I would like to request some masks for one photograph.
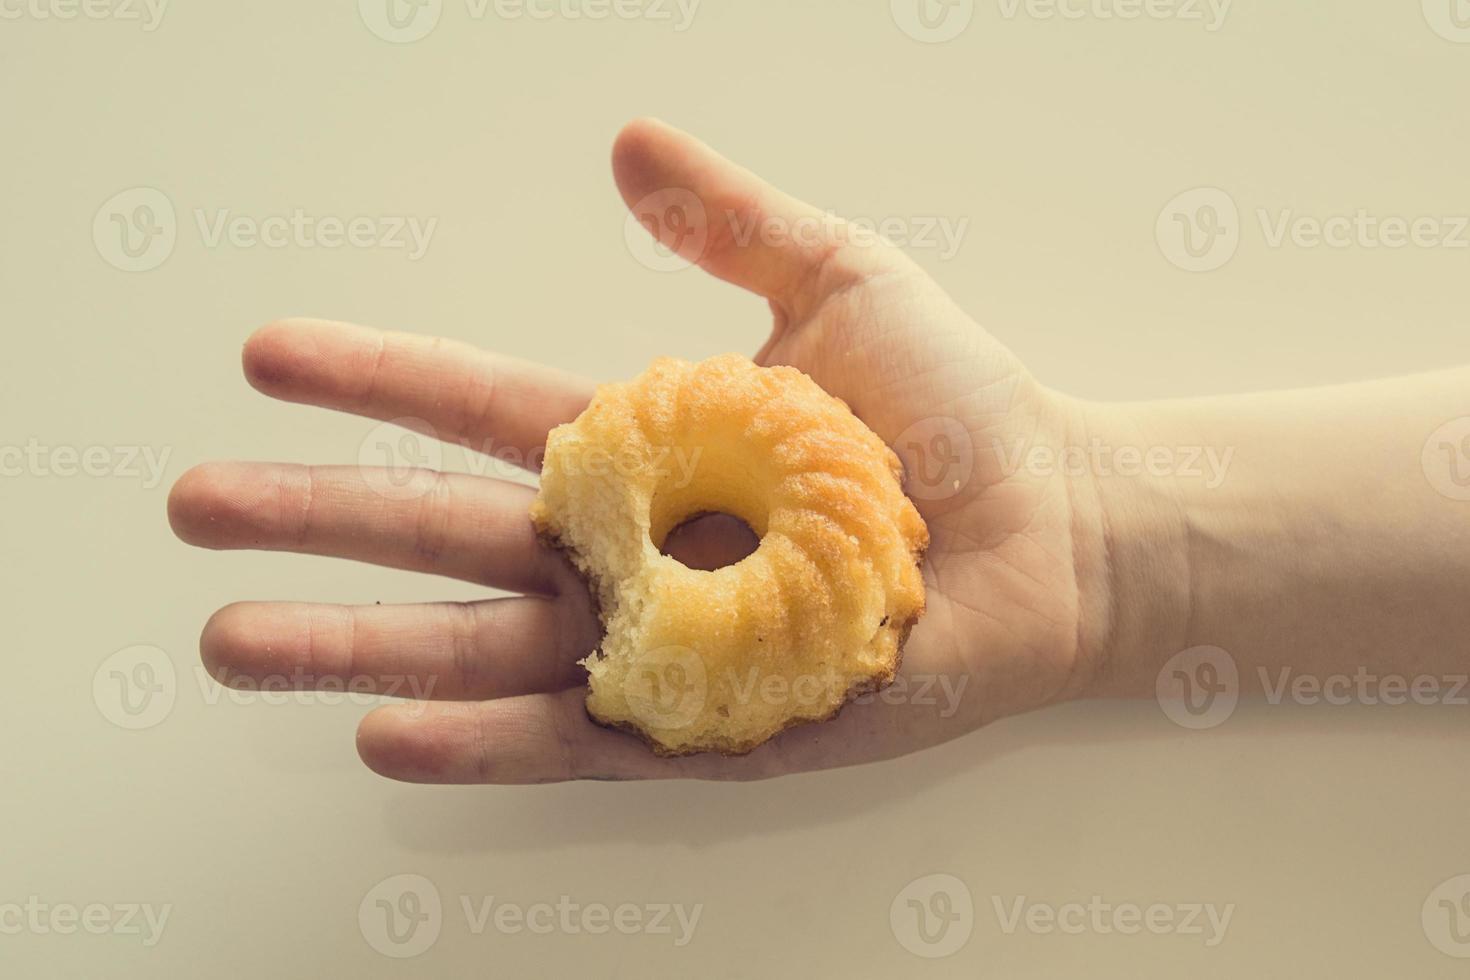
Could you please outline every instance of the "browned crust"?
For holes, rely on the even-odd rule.
[[[903,653],[913,627],[926,611],[928,596],[921,596],[920,604],[915,611],[902,625],[892,665],[882,676],[856,682],[849,689],[842,700],[825,716],[814,718],[794,718],[761,737],[741,742],[726,740],[721,743],[672,750],[657,741],[643,729],[631,723],[601,719],[586,707],[587,717],[601,727],[631,735],[643,742],[657,757],[676,758],[708,753],[714,753],[729,758],[745,756],[783,733],[804,725],[825,723],[834,719],[850,704],[858,698],[881,690],[892,684],[902,663]],[[533,519],[532,523],[538,538],[544,545],[567,556],[573,569],[586,584],[605,637],[606,621],[600,604],[598,583],[572,559],[576,551],[551,530]],[[927,534],[925,542],[914,551],[915,567],[920,569],[927,554]]]

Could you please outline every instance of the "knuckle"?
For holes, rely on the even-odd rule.
[[[465,372],[458,400],[460,405],[459,434],[463,440],[494,431],[498,408],[500,387],[495,366],[487,359],[484,364]]]
[[[415,521],[413,546],[415,554],[422,560],[430,564],[437,563],[445,553],[449,545],[453,499],[452,483],[445,473],[435,472],[429,478],[432,482],[427,492],[420,497]]]
[[[449,619],[449,633],[451,648],[452,679],[458,691],[471,692],[479,691],[481,679],[479,638],[482,624],[482,608],[477,604],[456,604],[445,608]]]
[[[306,544],[312,536],[314,509],[316,505],[316,477],[313,467],[303,467],[296,471],[282,471],[277,479],[278,507],[277,517],[283,539],[292,542],[298,547]]]

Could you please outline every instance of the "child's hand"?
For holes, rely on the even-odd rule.
[[[775,328],[755,359],[763,364],[794,364],[839,398],[898,452],[933,540],[925,566],[929,607],[907,644],[899,680],[887,693],[848,707],[833,722],[796,728],[744,758],[657,759],[637,740],[593,725],[583,709],[585,677],[576,663],[596,646],[600,633],[584,587],[559,556],[537,544],[527,514],[533,491],[489,478],[424,473],[420,493],[383,495],[373,475],[356,468],[213,463],[190,471],[173,490],[169,516],[182,539],[210,548],[256,548],[332,555],[449,576],[524,595],[466,604],[343,607],[288,603],[237,603],[213,616],[202,635],[203,658],[220,678],[304,677],[320,686],[353,678],[399,678],[398,693],[428,690],[438,704],[380,708],[362,723],[357,744],[368,765],[396,779],[450,782],[533,782],[564,779],[669,777],[756,778],[888,758],[947,740],[998,717],[1072,697],[1084,691],[1111,625],[1100,500],[1088,481],[1039,477],[1003,466],[996,446],[1062,447],[1082,422],[1079,408],[1043,388],[912,263],[892,247],[854,243],[821,213],[782,194],[683,133],[643,120],[621,133],[613,156],[618,185],[630,207],[671,188],[694,194],[701,206],[682,213],[681,245],[705,270],[770,299]],[[591,382],[444,341],[323,322],[290,321],[263,328],[247,344],[243,361],[251,384],[271,396],[386,419],[421,418],[447,439],[535,456],[551,427],[576,417],[593,392]],[[672,225],[655,212],[648,225],[673,233]]]

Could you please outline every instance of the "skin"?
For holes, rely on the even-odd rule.
[[[1250,690],[1263,666],[1309,671],[1447,672],[1470,659],[1470,505],[1436,493],[1419,466],[1423,442],[1443,421],[1470,413],[1470,371],[1349,388],[1151,405],[1089,405],[1045,388],[901,252],[861,237],[662,122],[635,120],[618,135],[612,159],[619,190],[630,208],[671,187],[693,193],[704,212],[682,234],[651,220],[663,243],[712,274],[769,299],[774,325],[755,361],[796,366],[842,400],[900,455],[912,477],[941,449],[964,457],[963,481],[915,502],[930,529],[926,614],[910,635],[895,695],[850,705],[835,721],[790,730],[745,757],[656,758],[636,739],[591,724],[583,707],[585,675],[575,663],[596,646],[600,632],[584,586],[561,557],[537,543],[526,515],[535,491],[497,479],[422,472],[415,495],[378,493],[380,475],[359,468],[213,462],[188,471],[170,493],[169,520],[183,541],[213,549],[263,549],[329,555],[447,576],[518,594],[466,604],[349,607],[280,602],[231,604],[210,618],[200,642],[205,665],[225,684],[286,677],[306,688],[369,678],[431,693],[432,703],[381,707],[363,719],[356,744],[367,766],[397,780],[450,783],[529,783],[575,779],[698,778],[748,780],[894,758],[957,737],[1003,717],[1087,696],[1151,696],[1159,670],[1174,653],[1206,643],[1230,649]],[[592,381],[444,340],[313,320],[285,320],[255,332],[242,355],[247,380],[267,396],[384,419],[423,418],[441,438],[535,458],[550,429],[577,416],[593,394]],[[1111,445],[1228,447],[1234,451],[1227,481],[1213,488],[1179,475],[1120,477],[1091,468],[1068,475],[1005,462],[1011,447],[1054,452],[1101,442]],[[731,530],[714,522],[685,541],[691,565],[732,546]],[[961,692],[956,704],[918,692],[936,679]],[[819,229],[815,234],[740,236],[750,227]],[[943,419],[948,443],[936,443],[934,419]],[[1376,472],[1364,480],[1365,452]]]

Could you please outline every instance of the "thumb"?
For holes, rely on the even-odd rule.
[[[613,148],[613,169],[619,191],[635,218],[665,247],[716,276],[769,299],[788,316],[799,321],[827,295],[871,275],[896,260],[888,248],[864,248],[843,221],[778,190],[753,173],[729,161],[687,133],[654,119],[637,119],[623,128]]]

